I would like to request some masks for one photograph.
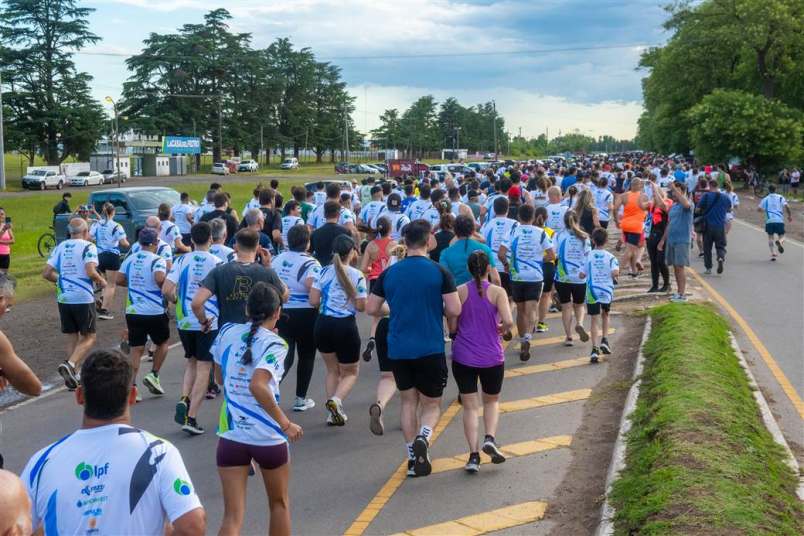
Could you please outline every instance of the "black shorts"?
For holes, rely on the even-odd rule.
[[[392,370],[397,387],[399,391],[405,391],[414,388],[425,396],[432,398],[440,398],[447,383],[448,373],[445,354],[440,353],[413,359],[391,359]]]
[[[510,273],[501,271],[499,273],[501,283],[501,287],[505,290],[508,296],[511,297],[512,295],[512,288],[511,284]]]
[[[593,316],[599,315],[601,312],[601,310],[607,313],[610,311],[611,303],[602,303],[598,302],[593,304],[587,304],[587,311],[588,315]]]
[[[528,301],[539,301],[542,292],[543,282],[528,282],[512,281],[511,284],[512,298],[515,303],[522,303]]]
[[[571,301],[575,304],[581,304],[585,303],[586,285],[585,283],[575,284],[556,281],[555,284],[555,288],[561,304],[565,304]]]
[[[643,233],[639,233],[623,232],[623,239],[625,243],[630,244],[636,247],[639,247],[642,241],[643,237]]]
[[[392,363],[388,356],[388,343],[387,339],[390,321],[389,317],[382,317],[377,326],[375,335],[376,349],[378,360],[379,368],[381,372],[392,372]]]
[[[0,255],[0,270],[8,270],[10,267],[10,254],[4,254]]]
[[[314,338],[317,349],[322,353],[335,353],[339,364],[353,364],[358,362],[360,355],[361,341],[355,317],[351,316],[343,318],[339,318],[320,314],[317,318],[314,330]]]
[[[140,347],[145,346],[146,342],[149,337],[154,344],[161,345],[169,339],[170,335],[169,319],[165,313],[157,315],[126,314],[126,322],[128,330],[128,340],[130,347]]]
[[[109,251],[98,253],[98,271],[104,272],[107,271],[119,271],[121,263],[119,254]]]
[[[607,229],[609,224],[609,220],[602,220],[600,221],[599,222],[601,227],[605,229]]]
[[[555,264],[552,262],[542,262],[543,278],[543,286],[542,293],[548,293],[552,291],[554,287],[555,269]]]
[[[206,332],[200,331],[178,330],[179,337],[185,352],[185,358],[194,358],[199,361],[206,362],[212,362],[212,357],[210,351],[211,346],[216,338],[218,332],[217,330]]]
[[[369,294],[371,294],[376,284],[377,280],[378,279],[372,279],[370,280],[369,281]]]
[[[218,441],[216,456],[216,463],[218,467],[240,467],[249,466],[253,459],[263,470],[271,470],[276,469],[288,463],[289,457],[288,443],[266,446],[257,446],[234,441],[221,437]]]
[[[496,395],[500,393],[504,376],[504,364],[484,368],[468,366],[452,360],[452,373],[461,394],[469,394],[477,392],[478,384],[479,379],[483,393],[490,395]]]
[[[61,321],[61,332],[67,334],[79,333],[83,335],[96,332],[96,305],[94,302],[86,304],[73,304],[57,303]]]

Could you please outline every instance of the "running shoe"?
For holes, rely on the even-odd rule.
[[[709,268],[705,269],[704,274],[705,275],[711,275],[712,273],[711,269],[707,269]]]
[[[380,436],[384,434],[384,425],[382,417],[382,410],[381,406],[377,403],[373,403],[369,408],[370,418],[370,431],[375,435]]]
[[[63,363],[59,365],[57,370],[59,374],[63,379],[66,387],[70,390],[74,390],[78,387],[79,383],[75,370],[72,364],[68,361],[64,361]]]
[[[429,444],[426,438],[419,434],[414,440],[413,444],[414,458],[414,472],[417,477],[422,476],[426,476],[430,474],[432,470],[431,461],[429,451]]]
[[[127,340],[122,340],[119,345],[119,351],[126,355],[129,355],[130,351],[130,346]]]
[[[185,424],[183,425],[182,430],[192,436],[199,435],[203,434],[205,432],[204,428],[197,423],[196,419],[188,416]]]
[[[159,378],[154,372],[150,372],[143,377],[142,381],[151,394],[158,396],[164,395],[165,392],[161,385]]]
[[[313,399],[309,398],[296,397],[293,407],[292,406],[293,411],[299,412],[303,412],[307,410],[315,407],[315,403]]]
[[[187,420],[187,416],[189,401],[186,397],[182,397],[175,407],[174,420],[177,424],[182,425],[186,424]]]
[[[770,261],[774,261],[774,263],[777,259],[777,255],[775,254],[773,254],[770,259]]]
[[[470,454],[468,460],[464,467],[468,473],[478,473],[481,462],[480,458],[479,453],[475,452]]]
[[[612,353],[611,348],[609,342],[606,337],[601,340],[600,346],[600,350],[601,350],[603,354],[609,355]]]
[[[574,346],[573,338],[569,337],[567,338],[566,338],[563,344],[566,347],[570,347]]]
[[[367,341],[366,347],[362,354],[363,361],[369,362],[372,357],[372,353],[374,350],[376,345],[374,336]]]
[[[552,313],[556,313],[561,311],[560,310],[555,304],[551,304],[548,309],[548,312]]]
[[[216,398],[217,395],[221,393],[220,388],[217,384],[213,383],[211,383],[208,387],[207,394],[206,392],[205,398],[209,400]]]
[[[717,262],[717,274],[722,274],[724,269],[724,259],[718,257]]]
[[[587,342],[590,338],[588,332],[587,332],[582,324],[577,324],[575,328],[576,333],[579,335],[581,341],[583,342]]]
[[[97,317],[98,319],[109,320],[113,320],[114,316],[106,309],[101,308],[97,309]]]
[[[335,426],[335,424],[332,418],[332,414],[331,413],[327,413],[327,417],[325,421],[326,425],[329,426]]]
[[[599,362],[599,350],[597,347],[593,347],[590,356],[590,363],[595,364]]]
[[[143,399],[142,398],[141,393],[138,389],[137,392],[135,400],[137,403],[142,402]]]
[[[525,340],[521,342],[519,356],[520,360],[524,362],[529,360],[531,356],[530,355],[530,340]]]
[[[146,354],[142,359],[143,362],[152,362],[154,358],[154,351],[153,349],[149,349]]]
[[[544,333],[549,331],[549,329],[548,325],[544,322],[538,322],[536,326],[535,331],[538,333]]]
[[[503,340],[507,342],[512,340],[513,336],[512,332],[509,330],[502,334],[502,336]]]
[[[500,464],[506,461],[505,457],[496,444],[494,438],[487,436],[484,441],[482,448],[482,451],[490,457],[493,464]]]
[[[659,291],[658,287],[655,286],[651,286],[647,291],[647,293],[655,293],[659,292]]]
[[[671,302],[680,303],[685,303],[687,302],[687,298],[685,296],[678,294],[674,294],[670,299]]]
[[[671,288],[670,284],[668,283],[661,287],[658,291],[659,293],[663,293],[665,294],[670,292]]]
[[[414,460],[410,459],[408,459],[407,464],[407,477],[416,477],[415,468],[414,470],[415,464]]]
[[[776,240],[775,243],[780,254],[783,254],[784,252],[785,251],[781,241],[780,240]]]
[[[347,416],[345,414],[343,410],[342,404],[337,399],[331,398],[326,401],[326,407],[330,414],[331,415],[333,424],[337,426],[344,426],[347,420]]]

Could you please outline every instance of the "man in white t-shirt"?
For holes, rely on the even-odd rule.
[[[788,222],[792,222],[792,214],[788,204],[784,197],[776,192],[776,186],[772,183],[768,187],[769,194],[762,199],[758,207],[758,211],[765,213],[765,230],[768,237],[768,243],[771,254],[771,261],[776,261],[777,257],[774,244],[778,250],[779,254],[784,254],[785,218],[784,217],[786,212]]]
[[[196,208],[191,204],[189,194],[185,192],[181,194],[181,202],[173,206],[172,209],[173,217],[182,237],[182,242],[188,246],[191,244],[190,239],[190,231],[193,221],[193,214]]]
[[[132,386],[133,371],[126,358],[117,352],[96,351],[88,356],[81,369],[82,384],[76,392],[76,402],[85,409],[81,428],[39,451],[30,459],[21,476],[32,503],[32,529],[48,534],[104,534],[127,535],[164,534],[166,522],[172,524],[172,536],[204,534],[206,527],[205,513],[179,452],[172,444],[147,432],[132,427],[129,408],[135,403],[136,388]]]

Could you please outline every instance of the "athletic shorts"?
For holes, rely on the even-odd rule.
[[[203,362],[212,362],[212,357],[210,351],[211,346],[216,338],[218,331],[216,330],[207,332],[186,330],[178,330],[179,337],[185,352],[185,358],[193,358]]]
[[[785,235],[785,224],[777,222],[775,223],[765,223],[765,230],[766,234],[771,235],[777,235],[781,236]]]
[[[378,279],[372,279],[370,280],[369,281],[369,294],[371,294],[376,284],[377,280]]]
[[[86,304],[73,304],[57,303],[61,321],[61,329],[62,333],[69,334],[79,333],[83,335],[96,332],[96,305],[94,302]]]
[[[643,233],[639,233],[623,232],[623,240],[625,243],[630,244],[636,247],[639,247],[643,239]]]
[[[543,281],[535,282],[530,282],[512,281],[511,284],[512,298],[515,303],[522,303],[528,301],[539,301],[542,291],[543,285]]]
[[[163,313],[158,315],[126,314],[126,322],[128,330],[128,340],[130,347],[141,347],[145,345],[148,338],[156,345],[161,345],[169,339],[170,333],[169,320],[167,314]]]
[[[561,304],[565,304],[571,301],[575,304],[579,305],[585,303],[586,285],[585,283],[576,284],[572,283],[565,283],[557,281],[555,283],[555,288]]]
[[[375,337],[376,349],[378,360],[379,368],[381,372],[392,372],[392,363],[388,356],[388,344],[387,340],[390,321],[389,317],[384,317],[380,319],[376,329]]]
[[[587,311],[588,315],[593,316],[599,315],[601,312],[601,310],[607,313],[610,311],[611,303],[604,303],[598,302],[591,304],[587,304]]]
[[[501,287],[505,290],[508,296],[511,297],[512,295],[512,288],[511,283],[510,274],[506,272],[500,271],[499,274],[501,283]]]
[[[609,224],[609,220],[600,220],[599,222],[601,227],[605,229],[607,229]]]
[[[551,262],[542,262],[543,278],[543,284],[542,293],[548,293],[552,291],[554,287],[555,269],[555,263]]]
[[[1,255],[0,256],[0,270],[5,270],[7,271],[10,267],[10,254],[3,254]]]
[[[107,251],[98,253],[98,270],[102,272],[109,271],[119,271],[121,263],[119,254],[109,251]]]
[[[447,383],[448,373],[445,353],[440,353],[413,359],[391,359],[393,373],[396,385],[399,391],[404,391],[414,388],[425,396],[432,398],[440,398]]]
[[[504,364],[484,368],[468,366],[452,360],[452,373],[461,394],[469,394],[476,393],[479,380],[483,393],[490,395],[496,395],[500,393],[504,376]]]
[[[343,318],[334,317],[321,314],[317,317],[314,330],[314,339],[317,349],[322,353],[335,353],[339,364],[353,364],[358,362],[360,355],[361,341],[355,317],[351,316]]]
[[[289,459],[289,452],[287,443],[267,446],[259,446],[242,443],[219,437],[216,454],[216,462],[218,467],[239,467],[248,466],[253,459],[263,470],[271,470],[276,469],[288,463]]]

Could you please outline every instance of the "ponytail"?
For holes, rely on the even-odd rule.
[[[253,360],[252,351],[252,344],[258,330],[262,324],[266,320],[272,317],[281,306],[281,302],[278,292],[271,286],[263,282],[258,282],[252,289],[249,295],[246,308],[248,318],[251,323],[249,331],[246,340],[246,349],[241,359],[241,363],[247,365],[251,364]]]
[[[467,262],[468,270],[474,281],[478,292],[478,295],[483,296],[483,289],[482,282],[486,275],[490,262],[487,254],[481,250],[476,250],[469,255]]]
[[[565,214],[564,219],[565,227],[570,230],[573,235],[580,240],[584,241],[584,240],[588,239],[588,235],[579,227],[578,218],[577,214],[573,210],[568,210]]]
[[[357,291],[347,272],[346,267],[347,266],[343,261],[342,256],[334,252],[332,263],[335,269],[336,275],[339,283],[345,293],[350,300],[355,300],[357,296]]]

